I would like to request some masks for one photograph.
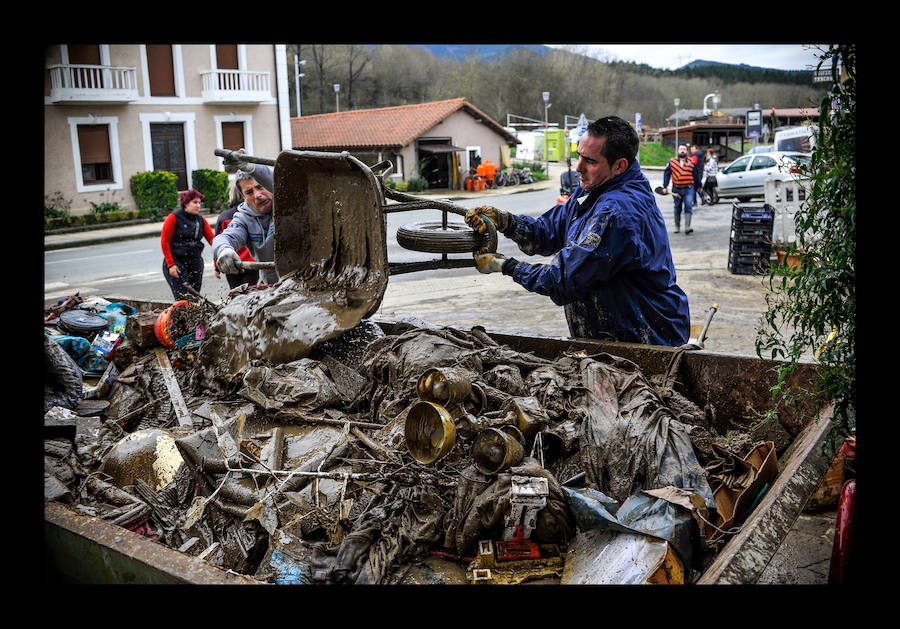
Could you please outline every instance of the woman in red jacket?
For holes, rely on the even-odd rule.
[[[194,188],[180,193],[180,208],[170,213],[164,221],[161,234],[161,245],[164,257],[163,266],[163,273],[176,300],[194,297],[184,287],[188,285],[200,292],[204,266],[202,255],[204,237],[211,245],[214,235],[212,229],[204,218],[199,215],[201,203],[205,196]]]

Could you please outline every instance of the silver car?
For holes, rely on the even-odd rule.
[[[811,159],[810,153],[792,152],[769,152],[744,155],[721,169],[716,178],[718,193],[721,198],[735,197],[742,202],[747,201],[754,197],[763,197],[765,193],[764,185],[767,178],[783,181],[797,180],[802,176],[803,166],[809,167]]]

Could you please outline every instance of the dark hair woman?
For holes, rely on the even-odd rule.
[[[194,188],[180,193],[180,207],[168,215],[163,224],[161,235],[161,245],[164,257],[163,266],[163,274],[176,300],[193,297],[184,286],[188,285],[199,292],[201,288],[204,264],[202,256],[203,238],[211,244],[214,236],[212,229],[204,218],[199,215],[201,203],[205,196]]]

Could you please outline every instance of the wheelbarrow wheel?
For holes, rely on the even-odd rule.
[[[434,253],[472,253],[485,247],[489,241],[489,237],[474,231],[465,224],[449,222],[445,229],[440,221],[426,221],[407,224],[398,228],[396,234],[398,244],[405,249],[416,251]]]

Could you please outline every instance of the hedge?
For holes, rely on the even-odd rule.
[[[192,180],[194,188],[204,195],[204,206],[211,209],[219,210],[227,206],[229,195],[229,181],[227,173],[222,171],[207,169],[192,170]]]
[[[176,182],[178,177],[173,173],[166,171],[147,171],[136,173],[131,177],[130,182],[132,195],[139,209],[151,209],[170,210],[178,208],[179,198]]]

